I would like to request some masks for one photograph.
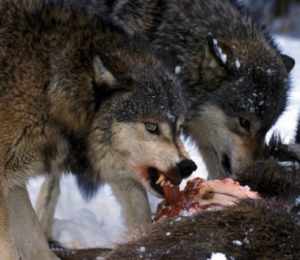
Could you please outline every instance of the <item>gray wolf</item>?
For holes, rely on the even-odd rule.
[[[249,185],[251,189],[259,192],[262,198],[258,200],[242,199],[236,207],[229,207],[221,211],[207,211],[187,217],[175,218],[152,224],[134,234],[129,242],[117,246],[113,251],[99,249],[71,250],[66,249],[52,250],[64,260],[94,259],[101,254],[106,259],[204,259],[210,259],[213,253],[221,252],[229,259],[300,259],[300,248],[299,244],[300,234],[299,218],[300,172],[299,167],[281,165],[273,159],[269,158],[263,161],[258,161],[246,168],[238,174],[237,178],[240,183]],[[300,163],[300,155],[296,161]],[[286,150],[287,156],[290,151]]]
[[[9,260],[58,259],[50,250],[30,202],[25,184],[28,179],[41,173],[56,177],[62,172],[70,172],[83,176],[96,183],[111,182],[118,191],[128,222],[140,225],[150,222],[150,212],[145,189],[159,196],[163,195],[162,183],[157,179],[164,179],[164,186],[179,184],[183,178],[189,176],[196,166],[189,158],[179,138],[187,111],[182,91],[178,82],[142,43],[139,39],[129,41],[126,35],[110,23],[84,13],[67,10],[60,5],[45,4],[40,1],[0,1],[0,137],[0,259]]]

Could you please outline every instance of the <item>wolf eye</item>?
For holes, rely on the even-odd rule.
[[[240,117],[239,120],[240,126],[244,128],[249,131],[250,127],[250,121],[244,118]]]
[[[147,131],[149,131],[151,133],[158,134],[158,127],[157,125],[153,123],[148,122],[146,123],[145,124]]]

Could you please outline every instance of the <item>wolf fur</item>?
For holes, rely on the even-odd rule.
[[[160,57],[170,65],[182,80],[187,99],[190,118],[185,130],[196,142],[205,162],[211,179],[218,178],[224,178],[232,176],[259,156],[263,149],[265,134],[275,122],[286,106],[286,99],[289,89],[289,73],[295,64],[293,59],[281,53],[271,37],[259,23],[250,16],[245,8],[233,0],[105,0],[62,0],[66,5],[70,5],[74,8],[85,9],[91,14],[109,16],[132,35],[138,34],[152,44],[160,53]]]
[[[82,259],[95,260],[98,255],[107,256],[103,259],[196,259],[204,260],[209,259],[213,253],[221,252],[229,259],[257,260],[270,259],[300,259],[300,248],[299,244],[300,234],[299,217],[300,209],[298,200],[300,193],[300,171],[298,167],[281,165],[272,158],[254,163],[238,175],[238,181],[242,184],[248,184],[251,189],[259,192],[262,198],[258,200],[242,199],[236,207],[228,207],[221,211],[196,213],[192,216],[166,220],[152,225],[131,236],[131,241],[117,246],[111,253],[106,249],[78,250],[58,249],[53,251],[64,260],[77,260]],[[296,162],[300,163],[300,155]],[[286,149],[287,154],[291,151]]]
[[[177,184],[196,169],[194,162],[190,160],[179,138],[187,110],[179,82],[175,79],[143,44],[139,39],[129,41],[125,34],[110,23],[84,13],[67,10],[60,5],[45,4],[40,1],[2,0],[0,6],[0,140],[0,259],[9,260],[57,259],[50,250],[31,205],[25,185],[28,179],[42,173],[52,176],[57,176],[62,172],[71,172],[85,177],[95,183],[108,182],[113,183],[119,193],[128,223],[136,226],[149,223],[151,219],[146,189],[159,196],[163,195],[162,187],[155,184],[160,174],[165,175],[170,182]]]

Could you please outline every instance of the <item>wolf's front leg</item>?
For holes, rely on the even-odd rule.
[[[51,239],[52,235],[52,229],[55,210],[60,192],[60,183],[61,173],[56,175],[51,175],[46,177],[42,185],[36,202],[35,209],[38,219],[46,237]]]
[[[7,197],[5,201],[7,206],[7,210],[9,218],[9,226],[6,222],[3,227],[1,222],[1,227],[5,229],[10,230],[9,234],[13,237],[15,250],[17,251],[12,251],[11,257],[2,257],[1,255],[1,260],[10,260],[14,259],[31,260],[36,260],[40,259],[47,260],[51,260],[58,259],[50,250],[46,239],[43,233],[38,220],[35,213],[33,209],[29,198],[28,193],[25,187],[15,186],[10,190]],[[0,248],[0,254],[2,254],[2,248]],[[1,236],[2,238],[2,231]]]
[[[15,260],[19,259],[18,253],[16,248],[14,245],[14,241],[10,228],[10,223],[8,213],[8,209],[7,205],[8,203],[4,194],[5,185],[0,181],[0,185],[1,183],[0,190],[0,259],[7,260]]]
[[[151,211],[146,190],[140,182],[128,178],[124,179],[120,178],[118,182],[114,182],[110,183],[113,191],[121,205],[123,213],[124,213],[125,219],[126,224],[129,229],[136,228],[147,225],[151,223]]]

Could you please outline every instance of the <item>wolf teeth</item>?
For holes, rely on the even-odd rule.
[[[160,184],[162,186],[166,186],[173,187],[174,186],[171,182],[167,180],[163,180]]]
[[[165,176],[161,174],[160,173],[159,178],[156,182],[156,184],[160,184],[165,180]]]
[[[167,180],[163,174],[160,174],[158,180],[156,181],[156,185],[157,184],[163,187],[163,186],[167,186],[171,187],[175,186],[168,180]]]

